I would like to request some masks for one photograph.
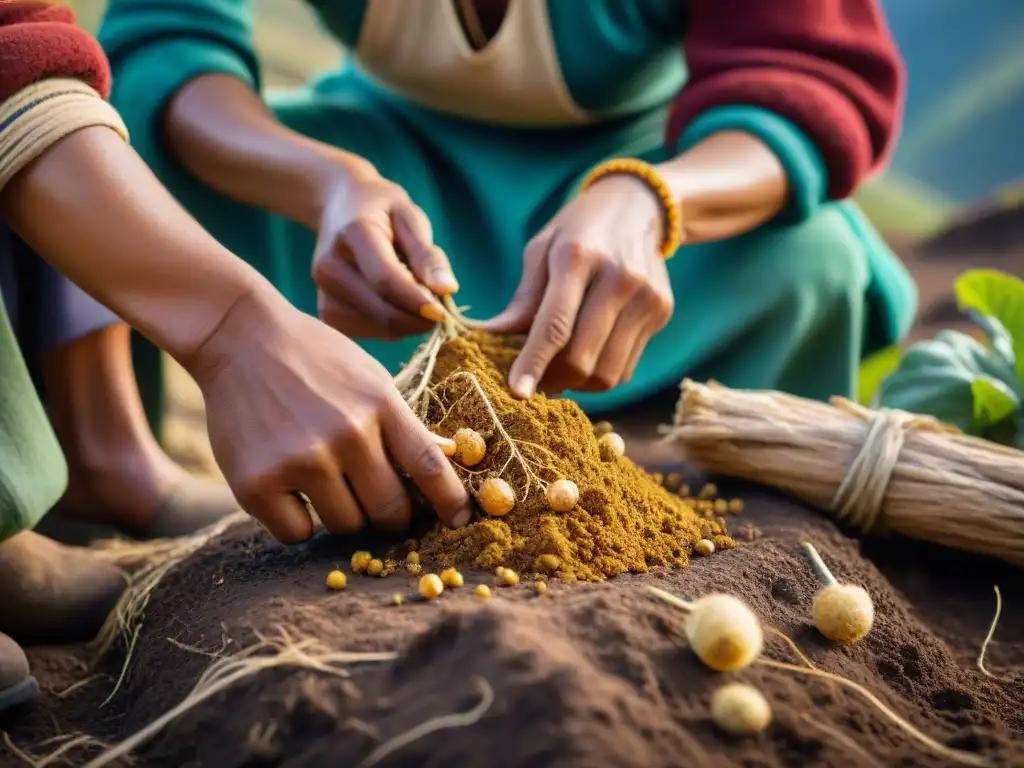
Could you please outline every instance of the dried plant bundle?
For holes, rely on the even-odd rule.
[[[661,428],[667,439],[682,448],[686,458],[715,473],[743,478],[776,488],[811,503],[865,534],[888,532],[990,556],[1024,567],[1024,452],[966,435],[932,418],[889,409],[871,410],[840,397],[827,404],[773,391],[734,390],[713,382],[704,384],[685,379],[672,426]]]

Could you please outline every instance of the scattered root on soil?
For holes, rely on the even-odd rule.
[[[476,723],[487,713],[494,701],[493,689],[486,679],[474,676],[470,681],[480,694],[480,702],[467,712],[443,715],[430,719],[403,733],[398,735],[376,747],[364,760],[359,763],[358,768],[370,768],[400,749],[436,731],[470,726]]]
[[[996,680],[1005,681],[1007,677],[995,674],[985,667],[985,656],[989,645],[993,637],[1001,615],[1002,609],[1002,598],[1000,589],[997,584],[992,586],[996,597],[996,606],[994,615],[990,626],[981,646],[976,664],[979,670],[988,677]]]
[[[978,755],[948,747],[923,733],[889,707],[866,688],[842,676],[818,669],[809,669],[787,663],[761,658],[756,663],[764,666],[808,676],[813,676],[839,684],[857,693],[865,699],[881,713],[909,736],[930,750],[952,762],[965,765],[986,767],[992,765],[990,761]]]
[[[3,741],[8,750],[17,758],[32,768],[42,768],[70,762],[72,754],[78,757],[74,762],[80,762],[82,753],[86,751],[107,750],[110,745],[88,734],[76,733],[62,734],[37,744],[35,748],[43,748],[58,744],[54,750],[45,755],[37,756],[24,749],[17,746],[6,732],[3,732]]]
[[[351,664],[377,662],[394,659],[396,654],[391,652],[361,653],[333,651],[314,638],[293,638],[285,628],[279,626],[277,638],[267,638],[257,635],[259,642],[235,654],[220,659],[209,666],[200,677],[191,691],[181,702],[132,736],[107,750],[87,763],[84,768],[101,768],[125,756],[160,732],[170,723],[214,695],[264,670],[275,668],[305,669],[340,677],[349,677],[349,672],[344,667]]]
[[[117,561],[119,553],[130,553],[131,560],[139,567],[131,576],[127,587],[94,641],[94,657],[97,663],[102,660],[115,642],[120,638],[126,642],[128,649],[119,678],[107,701],[115,695],[130,664],[146,608],[155,589],[167,575],[200,549],[232,527],[250,519],[245,512],[237,512],[188,537],[134,545],[107,544],[106,551]]]

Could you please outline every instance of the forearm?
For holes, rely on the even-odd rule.
[[[302,135],[282,125],[266,106],[261,97],[246,84],[231,76],[215,74],[198,77],[183,87],[171,102],[166,116],[165,131],[172,152],[190,173],[217,190],[237,200],[272,211],[313,229],[317,228],[325,194],[342,173],[372,173],[373,169],[365,161]]]
[[[696,243],[726,239],[740,235],[769,221],[786,207],[790,194],[790,184],[784,167],[778,158],[764,142],[751,134],[739,131],[725,131],[711,135],[677,157],[658,166],[659,171],[671,189],[682,213],[683,243]]]
[[[82,129],[64,138],[9,182],[0,195],[0,211],[9,224],[37,253],[177,359],[185,362],[214,332],[230,308],[248,295],[270,296],[274,291],[255,271],[223,248],[175,202],[131,148],[113,131],[103,126]]]

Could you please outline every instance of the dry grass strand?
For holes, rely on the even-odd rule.
[[[432,718],[397,736],[377,746],[364,760],[359,763],[357,768],[370,768],[400,749],[436,731],[470,726],[478,722],[492,706],[494,699],[493,689],[485,678],[474,676],[470,681],[478,691],[481,697],[479,703],[467,712],[449,714]]]
[[[8,750],[17,758],[32,768],[45,768],[58,764],[58,761],[76,765],[79,761],[70,762],[69,754],[77,750],[89,748],[108,749],[110,745],[88,734],[64,734],[42,743],[45,744],[61,741],[63,742],[58,748],[46,755],[38,757],[15,745],[8,733],[3,732],[3,741]]]
[[[199,678],[190,692],[180,703],[131,736],[85,764],[84,768],[102,768],[127,755],[159,733],[172,722],[213,696],[262,671],[273,668],[301,668],[341,677],[348,677],[350,673],[342,666],[357,663],[368,663],[391,660],[397,655],[389,652],[372,653],[334,652],[313,638],[295,639],[284,627],[278,627],[278,637],[270,639],[257,635],[259,642],[233,655],[225,657],[210,665]],[[267,651],[269,655],[258,655]]]
[[[993,764],[981,756],[948,747],[923,733],[889,707],[876,696],[864,687],[848,679],[833,673],[817,669],[811,669],[763,658],[754,663],[769,667],[815,677],[833,682],[845,687],[859,694],[908,735],[930,750],[952,762],[985,768]]]
[[[984,661],[987,649],[993,637],[1001,615],[1002,605],[1002,599],[1000,590],[997,584],[992,586],[996,597],[996,606],[993,618],[986,636],[981,646],[976,664],[979,670],[988,677],[996,680],[1003,681],[1007,679],[1005,676],[1000,676],[993,673],[986,668]]]

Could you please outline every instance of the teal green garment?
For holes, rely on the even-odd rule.
[[[62,451],[38,396],[0,296],[0,542],[24,530],[31,529],[62,496],[67,485],[67,465]]]
[[[668,264],[678,307],[668,327],[652,340],[631,382],[608,393],[580,395],[579,402],[592,411],[622,407],[690,376],[717,379],[732,386],[779,389],[818,399],[853,392],[860,356],[897,340],[907,332],[916,308],[916,291],[906,271],[851,203],[826,200],[827,176],[819,152],[793,123],[763,110],[738,105],[712,110],[690,125],[677,147],[664,147],[667,101],[684,81],[685,68],[677,53],[683,32],[673,0],[587,2],[549,0],[553,37],[572,96],[595,114],[616,114],[622,108],[609,99],[636,99],[645,70],[651,77],[648,100],[626,116],[578,128],[528,129],[485,124],[425,110],[384,91],[352,65],[301,90],[269,99],[280,121],[300,132],[368,158],[387,177],[403,186],[432,219],[438,244],[450,255],[462,289],[457,299],[481,319],[503,310],[520,278],[523,246],[575,192],[586,171],[607,158],[627,155],[660,162],[719,130],[744,129],[766,140],[786,166],[794,192],[792,205],[776,221],[729,241],[683,247]],[[149,0],[111,0],[100,36],[115,68],[113,100],[127,121],[135,146],[164,182],[216,237],[259,269],[302,310],[315,312],[315,292],[309,274],[314,235],[277,217],[230,201],[191,179],[165,151],[159,125],[168,100],[188,79],[205,72],[226,72],[259,87],[246,3],[235,0],[180,0],[163,4]],[[359,4],[336,0],[320,4],[327,24],[351,46],[359,30]],[[369,341],[363,346],[394,371],[410,356],[419,339],[394,343]],[[619,87],[617,77],[630,81],[628,92]]]

